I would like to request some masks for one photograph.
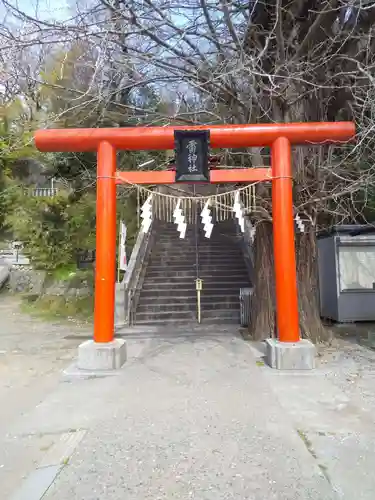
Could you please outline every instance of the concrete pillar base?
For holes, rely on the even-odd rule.
[[[266,342],[267,349],[266,354],[266,360],[268,365],[273,368],[281,370],[310,370],[315,368],[315,360],[316,348],[309,340],[303,339],[296,343],[280,342],[276,339],[267,339]]]
[[[124,339],[114,339],[113,341],[106,343],[97,343],[92,340],[84,341],[78,348],[78,357],[77,368],[83,370],[89,370],[93,371],[98,370],[115,370],[120,368],[125,362],[127,358],[127,354],[126,343]]]

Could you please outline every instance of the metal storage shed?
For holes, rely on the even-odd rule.
[[[322,232],[318,234],[318,257],[320,304],[320,313],[322,317],[340,322],[369,321],[375,321],[375,226],[341,225],[343,226],[334,226],[330,232]]]

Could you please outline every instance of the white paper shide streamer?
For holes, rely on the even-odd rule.
[[[300,233],[304,233],[305,231],[305,226],[303,222],[298,214],[296,214],[295,219],[296,224]]]
[[[180,234],[180,239],[181,239],[185,238],[187,226],[181,207],[181,198],[179,198],[173,213],[173,216],[175,224],[177,224],[177,229]]]
[[[144,204],[142,205],[141,210],[141,219],[142,217],[141,229],[144,233],[148,232],[151,226],[152,222],[152,200],[153,196],[152,194],[148,196],[148,197]]]
[[[119,269],[125,271],[127,270],[127,263],[126,248],[126,244],[127,228],[125,222],[121,221],[120,224],[120,228],[119,249]]]
[[[251,244],[252,243],[254,243],[256,234],[256,227],[254,226],[250,223],[250,228],[249,235]]]
[[[243,234],[244,232],[244,211],[240,198],[240,192],[236,192],[234,201],[233,210],[238,221],[238,223]]]
[[[208,199],[205,204],[203,209],[200,215],[201,215],[201,219],[202,223],[204,226],[205,238],[210,238],[213,229],[212,216],[210,208],[211,201],[212,200]]]

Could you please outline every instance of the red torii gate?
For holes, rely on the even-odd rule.
[[[35,143],[38,150],[46,152],[69,151],[80,152],[97,151],[97,189],[96,252],[94,339],[95,343],[110,343],[114,338],[115,278],[116,244],[116,184],[122,183],[143,184],[173,184],[175,180],[175,171],[146,171],[116,172],[116,150],[159,150],[174,149],[174,130],[210,130],[210,144],[211,148],[271,147],[272,168],[229,169],[211,170],[210,183],[248,183],[258,181],[272,181],[274,249],[278,338],[280,342],[298,342],[300,338],[299,328],[292,189],[291,145],[312,145],[352,141],[355,134],[355,125],[351,122],[319,122],[314,123],[261,124],[257,125],[224,125],[189,127],[184,126],[116,128],[39,130],[35,134]]]

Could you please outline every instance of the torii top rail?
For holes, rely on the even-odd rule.
[[[300,338],[299,330],[297,285],[294,236],[294,219],[292,193],[291,145],[309,145],[342,143],[352,140],[355,135],[355,124],[350,122],[318,122],[314,123],[263,124],[257,125],[221,125],[190,127],[186,126],[115,128],[39,130],[35,134],[35,143],[38,149],[45,152],[68,151],[80,152],[97,151],[98,158],[97,177],[97,212],[94,341],[99,342],[112,342],[114,335],[115,279],[116,235],[116,184],[121,182],[139,184],[173,184],[175,175],[173,171],[150,171],[116,172],[116,150],[157,150],[174,149],[174,130],[210,130],[210,146],[214,148],[271,147],[272,159],[272,168],[260,168],[211,170],[210,183],[222,183],[272,181],[272,190],[277,319],[278,339],[283,342],[298,342]]]

